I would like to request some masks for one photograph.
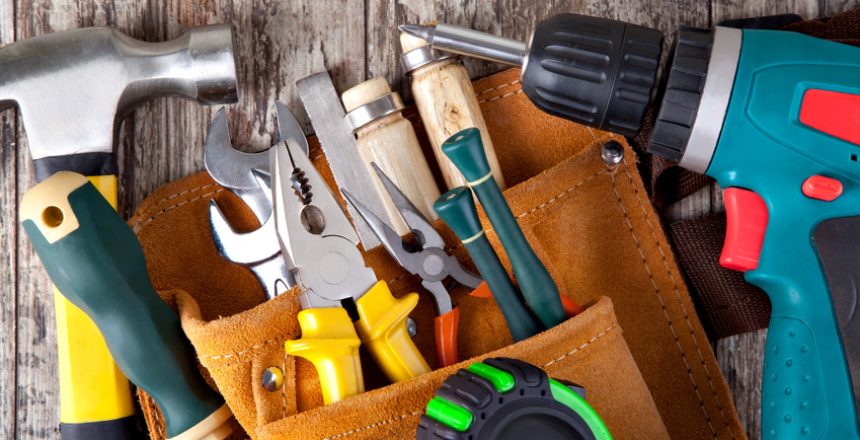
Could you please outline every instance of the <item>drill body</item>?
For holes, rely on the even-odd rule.
[[[727,268],[744,271],[746,280],[764,289],[773,304],[765,351],[762,393],[762,438],[769,439],[859,439],[857,410],[860,387],[860,318],[856,317],[860,279],[860,108],[860,48],[783,31],[718,29],[710,34],[713,39],[700,99],[687,133],[670,123],[682,124],[680,107],[665,104],[685,85],[682,73],[671,72],[661,113],[650,144],[657,154],[671,144],[683,144],[672,137],[689,133],[688,143],[680,149],[680,165],[711,175],[724,190],[727,224],[726,240],[720,262]]]

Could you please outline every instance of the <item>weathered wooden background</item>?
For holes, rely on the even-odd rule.
[[[679,25],[710,26],[724,19],[789,12],[809,18],[836,13],[859,5],[857,0],[579,0],[558,1],[508,0],[485,1],[475,0],[365,0],[243,1],[119,0],[102,2],[87,0],[1,0],[0,5],[0,45],[41,34],[88,26],[114,26],[142,40],[159,41],[176,37],[189,27],[231,21],[238,39],[241,104],[230,109],[232,139],[249,150],[268,147],[273,131],[273,103],[279,99],[295,110],[300,109],[294,90],[294,81],[324,68],[330,71],[340,91],[372,76],[384,76],[408,98],[398,60],[400,53],[395,25],[435,20],[464,25],[518,39],[527,38],[534,23],[553,14],[568,11],[615,18],[657,28],[671,35]],[[57,438],[59,417],[53,308],[48,279],[17,222],[18,199],[35,182],[25,132],[12,109],[0,113],[0,360],[0,439]],[[119,209],[126,218],[153,189],[167,182],[203,169],[203,140],[214,110],[176,99],[158,99],[142,106],[123,122],[120,150],[121,183]],[[721,367],[731,386],[741,416],[752,438],[758,438],[759,377],[764,331],[721,340],[715,344]],[[676,217],[721,209],[719,190],[711,189],[698,193],[670,211]],[[501,68],[478,62],[467,63],[472,76],[486,75]]]

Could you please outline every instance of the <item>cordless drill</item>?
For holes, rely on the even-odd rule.
[[[773,302],[765,354],[762,391],[762,437],[768,439],[858,439],[858,397],[860,393],[860,319],[856,319],[860,277],[860,53],[859,48],[784,31],[746,30],[718,27],[713,30],[684,29],[680,33],[651,138],[650,151],[676,161],[685,168],[712,176],[723,189],[728,228],[720,262],[726,268],[745,272],[745,280],[764,289]]]

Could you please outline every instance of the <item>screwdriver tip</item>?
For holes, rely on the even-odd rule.
[[[421,38],[430,42],[432,39],[433,27],[429,26],[416,25],[410,24],[399,25],[398,28],[400,31],[411,35],[417,37]]]

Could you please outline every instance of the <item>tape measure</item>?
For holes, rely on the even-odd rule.
[[[418,440],[458,439],[493,440],[523,439],[528,438],[546,440],[610,440],[611,436],[599,416],[584,398],[585,390],[580,386],[568,384],[549,378],[543,370],[523,361],[507,358],[490,358],[461,370],[447,378],[427,404],[426,414],[422,415],[416,434]]]

